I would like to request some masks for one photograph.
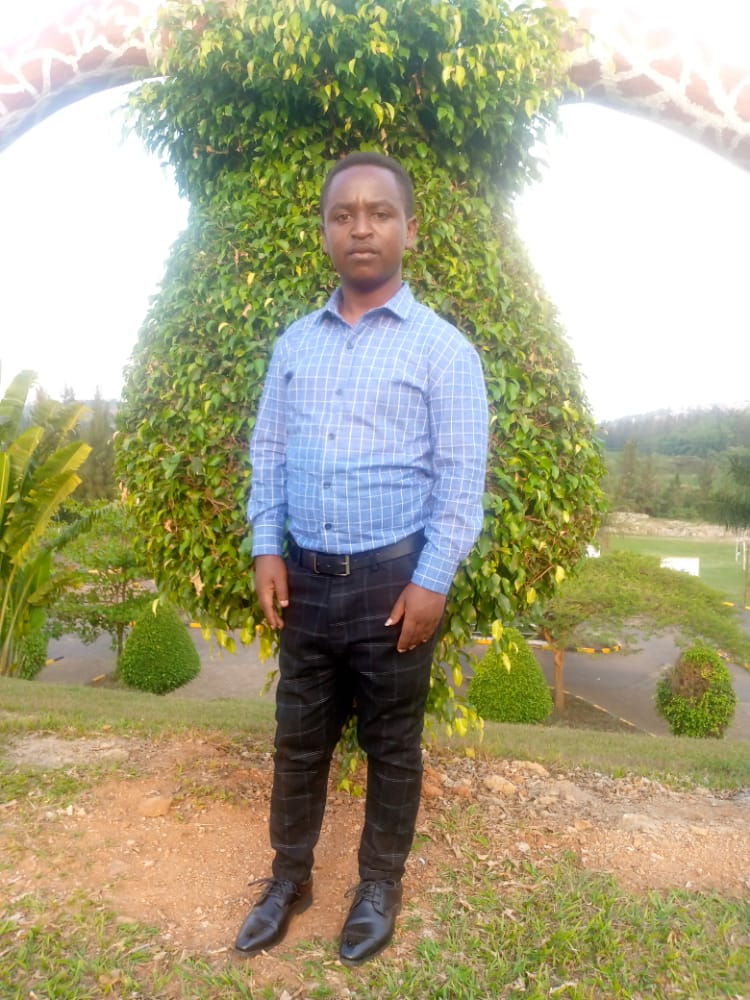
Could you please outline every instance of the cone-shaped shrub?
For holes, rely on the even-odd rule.
[[[552,710],[553,705],[551,695],[543,672],[528,643],[517,629],[509,628],[504,631],[501,650],[490,650],[477,666],[468,691],[468,700],[482,718],[495,721],[521,723],[536,723],[547,717]]]
[[[126,642],[118,668],[118,675],[121,681],[131,687],[158,694],[164,694],[181,686],[195,677],[200,672],[200,658],[187,630],[178,613],[171,605],[160,601],[155,608],[149,607],[134,626]]]

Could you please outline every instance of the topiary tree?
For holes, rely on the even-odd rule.
[[[511,200],[536,170],[532,147],[553,120],[568,76],[556,39],[566,22],[553,10],[478,0],[340,0],[279,0],[271,9],[264,0],[166,6],[159,28],[172,38],[159,69],[161,79],[144,84],[133,100],[134,125],[149,147],[171,161],[180,190],[193,204],[188,228],[174,246],[162,286],[141,331],[126,382],[118,442],[119,468],[131,492],[159,588],[209,626],[240,629],[248,642],[260,625],[264,653],[272,642],[253,593],[245,509],[249,487],[247,444],[275,336],[297,316],[324,303],[337,281],[319,245],[318,196],[324,173],[334,159],[353,149],[374,148],[397,156],[414,177],[421,221],[419,250],[406,261],[406,277],[419,297],[467,333],[483,357],[492,417],[484,532],[451,589],[438,659],[459,669],[458,653],[476,629],[486,631],[553,590],[599,527],[603,464],[575,362],[515,230]],[[455,716],[442,670],[436,672],[430,707]]]
[[[726,665],[716,651],[703,644],[696,644],[683,652],[678,662],[667,670],[657,683],[656,706],[658,713],[667,720],[674,735],[702,738],[721,738],[733,718],[737,703],[731,675]]]
[[[503,632],[500,644],[490,649],[476,667],[468,689],[468,700],[481,718],[500,722],[529,723],[540,722],[549,715],[553,707],[552,698],[543,672],[527,641],[516,628],[507,628]]]
[[[200,672],[200,657],[179,614],[174,607],[163,601],[158,601],[154,607],[148,608],[136,622],[126,641],[117,671],[118,678],[128,686],[157,694],[165,694],[192,680]]]

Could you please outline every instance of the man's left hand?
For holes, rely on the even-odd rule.
[[[397,646],[399,653],[413,649],[418,645],[426,642],[432,637],[440,622],[445,608],[446,596],[411,583],[403,590],[390,613],[385,625],[390,626],[403,622]]]

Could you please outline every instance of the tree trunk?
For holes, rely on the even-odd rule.
[[[554,647],[554,694],[555,710],[559,712],[563,712],[565,708],[564,675],[564,649]]]

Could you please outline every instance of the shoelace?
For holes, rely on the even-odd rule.
[[[259,896],[259,901],[273,895],[285,898],[290,894],[299,895],[299,890],[296,884],[290,880],[279,879],[271,876],[257,879],[249,883],[249,887],[263,886],[264,890]]]
[[[381,881],[367,880],[361,882],[355,887],[348,890],[345,895],[346,897],[355,896],[353,906],[364,900],[374,904],[382,904],[385,887],[393,887],[396,883],[389,881]]]

